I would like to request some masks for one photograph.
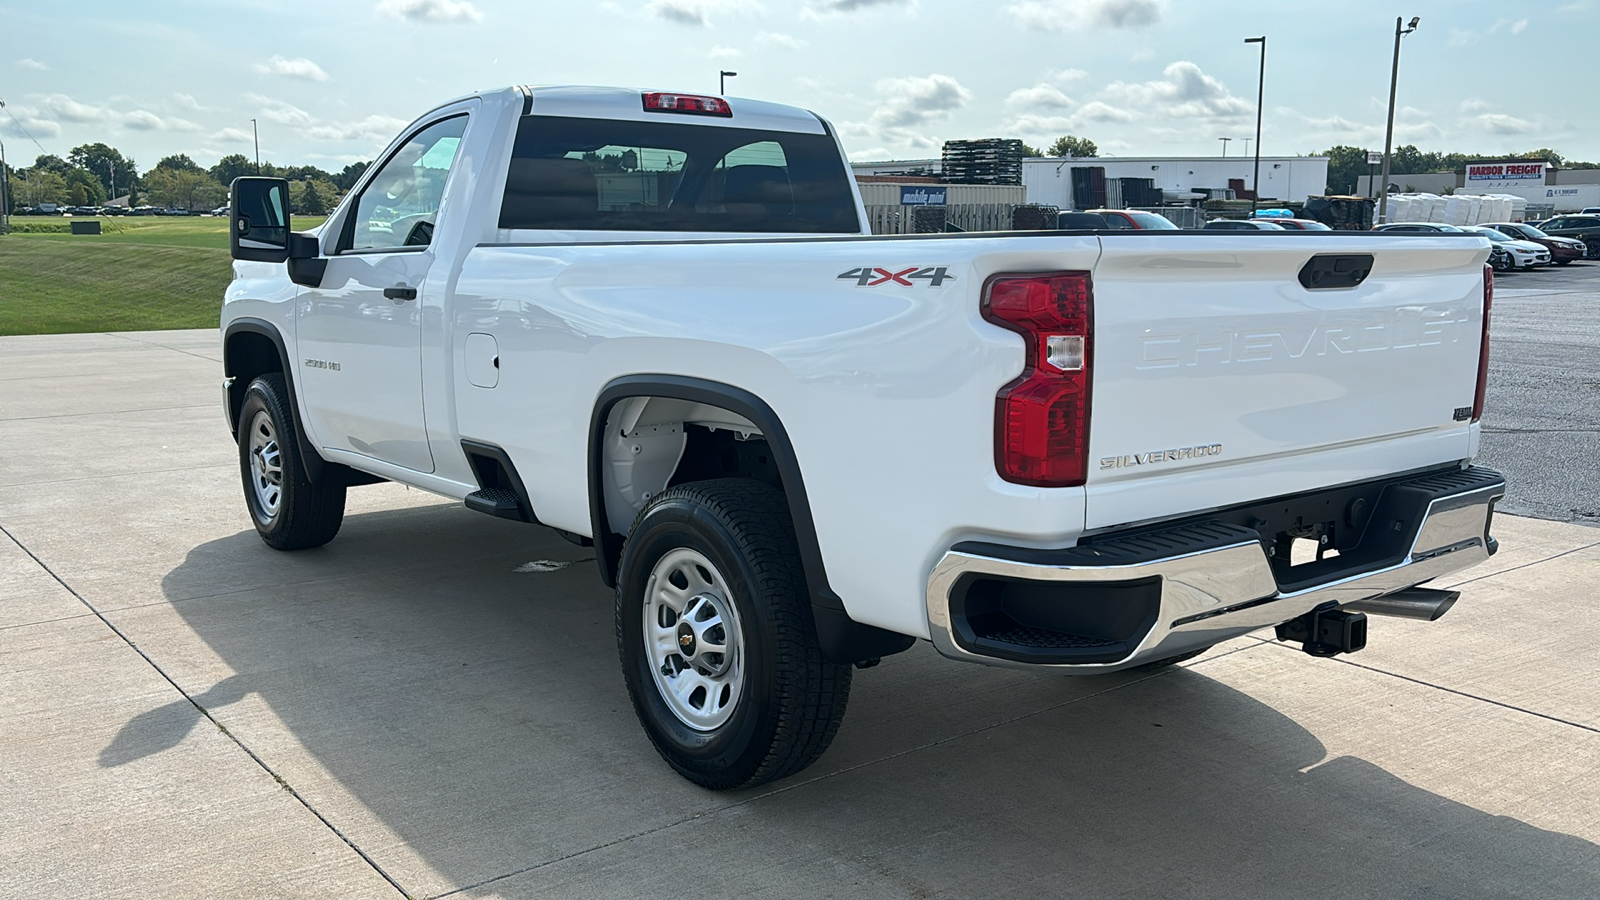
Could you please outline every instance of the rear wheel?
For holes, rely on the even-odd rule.
[[[851,679],[851,667],[824,662],[816,640],[806,587],[784,496],[777,490],[747,479],[725,479],[678,485],[651,499],[635,521],[621,557],[615,610],[619,657],[636,714],[657,751],[675,770],[698,785],[721,790],[755,786],[800,771],[826,751],[844,715]]]
[[[1585,241],[1587,251],[1586,258],[1595,259],[1600,259],[1600,238],[1590,238]]]
[[[281,373],[266,373],[250,383],[239,417],[237,440],[245,498],[258,533],[268,545],[283,551],[321,546],[331,541],[341,527],[347,490],[343,481],[329,478],[314,485],[307,479],[290,406],[292,400]]]

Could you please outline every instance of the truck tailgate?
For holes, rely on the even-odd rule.
[[[1473,405],[1482,332],[1486,241],[1459,236],[1314,235],[1234,232],[1216,236],[1191,234],[1106,236],[1095,271],[1092,409],[1086,527],[1093,530],[1389,475],[1468,458],[1477,439],[1466,412]],[[1307,289],[1298,276],[1313,256],[1371,254],[1371,274],[1355,287]]]

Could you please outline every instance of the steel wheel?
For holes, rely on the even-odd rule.
[[[669,710],[684,724],[698,731],[712,731],[728,721],[744,689],[742,626],[725,580],[706,556],[694,549],[680,548],[663,555],[652,569],[645,590],[643,636],[654,682]]]
[[[346,497],[346,484],[342,477],[326,475],[314,484],[309,479],[299,450],[292,408],[293,401],[282,373],[270,372],[255,378],[248,387],[238,415],[237,446],[240,474],[246,503],[258,533],[269,546],[285,551],[321,546],[329,542],[340,529]]]
[[[255,493],[257,515],[268,523],[277,516],[282,496],[283,485],[281,452],[275,427],[271,417],[266,410],[258,410],[253,417],[249,427],[249,445],[250,483]]]

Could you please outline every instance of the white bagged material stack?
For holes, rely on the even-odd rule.
[[[1468,210],[1466,214],[1466,220],[1467,224],[1475,225],[1485,220],[1481,218],[1483,206],[1483,198],[1476,195],[1472,195],[1465,198],[1468,205]]]
[[[1445,207],[1442,221],[1447,224],[1462,226],[1468,224],[1467,217],[1469,206],[1462,195],[1452,195],[1445,198]]]

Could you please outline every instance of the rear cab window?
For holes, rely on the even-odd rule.
[[[688,124],[530,115],[520,120],[506,179],[499,224],[501,229],[737,233],[860,233],[860,227],[848,173],[832,136]]]

